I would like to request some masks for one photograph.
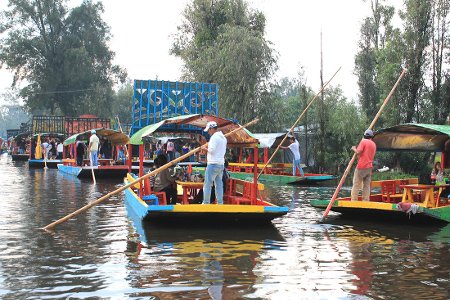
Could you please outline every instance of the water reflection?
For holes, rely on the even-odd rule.
[[[259,276],[252,271],[261,261],[261,254],[272,251],[282,251],[286,245],[284,240],[276,228],[272,226],[264,229],[217,229],[199,228],[181,229],[153,227],[147,224],[143,224],[133,216],[133,220],[128,237],[127,252],[130,264],[137,272],[130,274],[130,280],[134,287],[142,290],[133,296],[153,296],[163,299],[168,292],[174,298],[199,299],[241,299],[245,294],[253,292],[252,286],[257,282]],[[145,277],[142,273],[143,269],[147,270]]]
[[[450,259],[450,225],[443,227],[402,226],[367,221],[359,222],[345,220],[333,212],[325,225],[319,223],[323,211],[310,207],[309,200],[333,196],[334,187],[266,186],[267,195],[271,202],[292,208],[286,216],[275,220],[274,227],[248,230],[235,229],[198,228],[194,229],[154,228],[140,225],[129,219],[120,194],[106,201],[58,227],[53,235],[43,234],[39,228],[118,188],[117,182],[93,182],[62,174],[55,170],[29,170],[25,162],[13,162],[3,155],[0,159],[1,201],[0,219],[0,299],[83,299],[87,298],[118,299],[319,299],[422,299],[449,299]],[[343,189],[342,194],[349,193],[349,189]]]

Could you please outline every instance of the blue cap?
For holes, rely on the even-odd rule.
[[[91,134],[95,134],[96,132],[96,130],[91,130]]]

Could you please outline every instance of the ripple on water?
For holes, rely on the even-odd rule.
[[[450,227],[428,229],[366,222],[353,222],[341,219],[338,214],[331,213],[327,223],[319,223],[323,212],[310,206],[309,200],[331,198],[335,187],[318,186],[314,187],[266,185],[267,197],[276,204],[289,206],[290,211],[285,217],[274,220],[274,227],[267,229],[171,229],[144,227],[127,219],[127,214],[122,202],[124,196],[119,194],[59,226],[53,234],[44,234],[39,228],[118,188],[121,182],[100,181],[94,186],[90,180],[80,180],[71,176],[62,175],[56,170],[28,170],[26,163],[14,163],[2,156],[0,162],[2,186],[0,190],[0,199],[4,199],[0,215],[0,292],[2,299],[95,298],[116,299],[221,299],[354,299],[391,298],[395,295],[413,299],[429,298],[450,299],[448,290],[450,263],[448,259]],[[345,187],[340,194],[349,195],[349,188]]]

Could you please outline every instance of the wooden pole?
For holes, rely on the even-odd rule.
[[[292,132],[295,127],[301,119],[311,105],[320,94],[340,70],[341,68],[340,66],[339,68],[330,79],[330,80],[323,85],[320,90],[313,98],[294,123],[290,129],[285,135],[283,139],[279,144],[274,152],[269,159],[265,164],[259,174],[257,178],[259,179],[259,178],[268,164],[269,164],[279,149],[280,147],[286,139],[289,133]]]
[[[323,222],[328,214],[336,199],[337,195],[341,188],[357,156],[356,153],[354,153],[336,189],[323,215],[320,221],[321,222]],[[397,81],[384,101],[378,112],[371,123],[368,129],[372,129],[384,109],[384,108],[392,96],[395,90],[406,73],[407,69],[405,68],[402,72]]]
[[[42,229],[47,231],[52,230],[55,226],[64,222],[83,212],[92,207],[100,203],[114,195],[119,193],[134,185],[139,182],[140,182],[149,177],[153,176],[162,171],[174,165],[178,162],[183,160],[194,154],[202,149],[206,149],[208,143],[203,144],[205,145],[200,146],[181,156],[156,169],[149,173],[119,188],[114,191],[109,193],[77,210],[62,218],[42,228]],[[254,124],[260,120],[256,119],[252,121],[231,131],[224,136],[226,137],[249,126]]]

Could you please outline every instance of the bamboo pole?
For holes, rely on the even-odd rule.
[[[330,210],[336,199],[337,195],[341,188],[354,162],[356,158],[357,154],[355,153],[354,153],[336,189],[323,215],[320,221],[321,222],[323,222],[328,214]],[[397,81],[384,101],[378,112],[371,123],[368,129],[372,129],[385,107],[388,102],[399,84],[401,80],[405,75],[407,71],[406,67],[402,72]]]
[[[331,81],[340,70],[341,68],[340,66],[339,68],[329,80],[323,85],[319,91],[313,98],[306,107],[295,122],[294,123],[290,129],[285,135],[283,139],[279,144],[274,152],[269,159],[265,164],[261,170],[257,177],[259,180],[259,178],[264,171],[264,170],[271,161],[283,143],[286,139],[289,133],[292,132],[295,127],[301,119],[308,109],[319,95]]]
[[[205,144],[192,150],[189,152],[173,160],[149,173],[119,188],[114,191],[109,193],[77,210],[62,218],[42,228],[44,230],[48,231],[52,230],[55,226],[64,222],[109,198],[112,196],[121,192],[141,181],[162,171],[181,161],[195,153],[207,147],[208,143]],[[249,126],[254,124],[260,120],[256,119],[231,131],[224,136],[226,137]]]

